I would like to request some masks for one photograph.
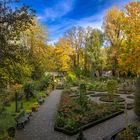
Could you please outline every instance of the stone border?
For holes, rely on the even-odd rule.
[[[100,101],[105,102],[114,102],[116,97],[116,102],[124,102],[125,100],[125,99],[119,96],[117,98],[117,95],[114,99],[114,101],[112,100],[107,100],[105,99],[104,101],[105,96],[103,96],[99,98]],[[119,101],[118,99],[119,97]]]
[[[72,131],[68,130],[65,129],[60,127],[56,126],[56,121],[55,123],[54,130],[60,132],[62,132],[63,133],[71,136],[77,134],[81,129],[84,130],[88,129],[105,121],[117,116],[123,113],[124,111],[121,110],[117,112],[110,115],[106,117],[92,122],[82,126],[81,128],[78,128]]]
[[[130,99],[135,99],[135,96],[131,95],[128,95],[127,98]]]

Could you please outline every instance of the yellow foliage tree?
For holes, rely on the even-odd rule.
[[[53,56],[57,58],[56,59],[57,71],[64,72],[66,72],[70,70],[71,68],[71,64],[72,60],[71,62],[71,57],[73,53],[73,49],[71,48],[69,43],[68,40],[64,39],[65,38],[60,38],[58,42],[56,43],[55,48],[55,56]]]
[[[118,56],[119,68],[120,72],[127,74],[129,72],[130,72],[137,75],[140,74],[140,2],[129,2],[125,7],[125,8],[122,20],[122,24],[123,26],[122,31],[125,37],[125,38],[121,46],[120,53],[119,58]]]

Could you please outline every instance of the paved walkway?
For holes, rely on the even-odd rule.
[[[40,107],[39,111],[35,113],[31,120],[25,127],[26,128],[22,130],[18,130],[16,134],[16,140],[76,140],[76,137],[78,136],[73,136],[71,137],[61,133],[54,131],[54,123],[58,105],[60,100],[61,95],[61,91],[59,90],[54,90],[46,100],[44,104]],[[106,136],[116,129],[125,125],[124,114],[118,116],[93,127],[85,131],[84,132],[85,136],[87,139],[88,140],[100,140],[105,136]],[[140,122],[136,117],[132,110],[130,111],[128,111],[129,121],[137,123]]]

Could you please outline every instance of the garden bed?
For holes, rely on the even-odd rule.
[[[64,128],[60,127],[56,125],[54,126],[54,130],[58,131],[71,136],[76,134],[80,132],[81,129],[84,130],[88,129],[105,121],[110,119],[123,113],[125,111],[121,111],[121,110],[117,112],[103,118],[92,122],[86,124],[76,129],[72,130],[68,130]]]
[[[61,99],[56,120],[54,129],[60,132],[64,133],[68,135],[73,135],[77,133],[82,129],[84,130],[96,125],[104,121],[123,113],[123,112],[120,108],[115,106],[112,104],[104,104],[98,105],[98,104],[94,102],[89,100],[87,106],[87,108],[85,108],[79,105],[77,101],[78,99],[77,97],[76,99],[69,96],[68,95],[67,93],[63,93]]]
[[[115,97],[111,98],[108,96],[104,96],[98,99],[101,101],[106,102],[115,102],[113,101],[120,102],[124,102],[125,100],[125,99],[118,96],[113,96]]]

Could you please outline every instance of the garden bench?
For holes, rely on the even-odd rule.
[[[41,97],[38,101],[38,102],[40,105],[44,103],[44,99],[42,98]]]
[[[30,120],[29,116],[31,115],[27,114],[23,111],[17,115],[15,119],[17,123],[17,127],[21,127],[24,128],[25,123]]]
[[[118,133],[124,130],[124,128],[120,128],[114,131],[109,135],[103,138],[103,140],[118,140],[116,138],[118,137],[116,137]]]

